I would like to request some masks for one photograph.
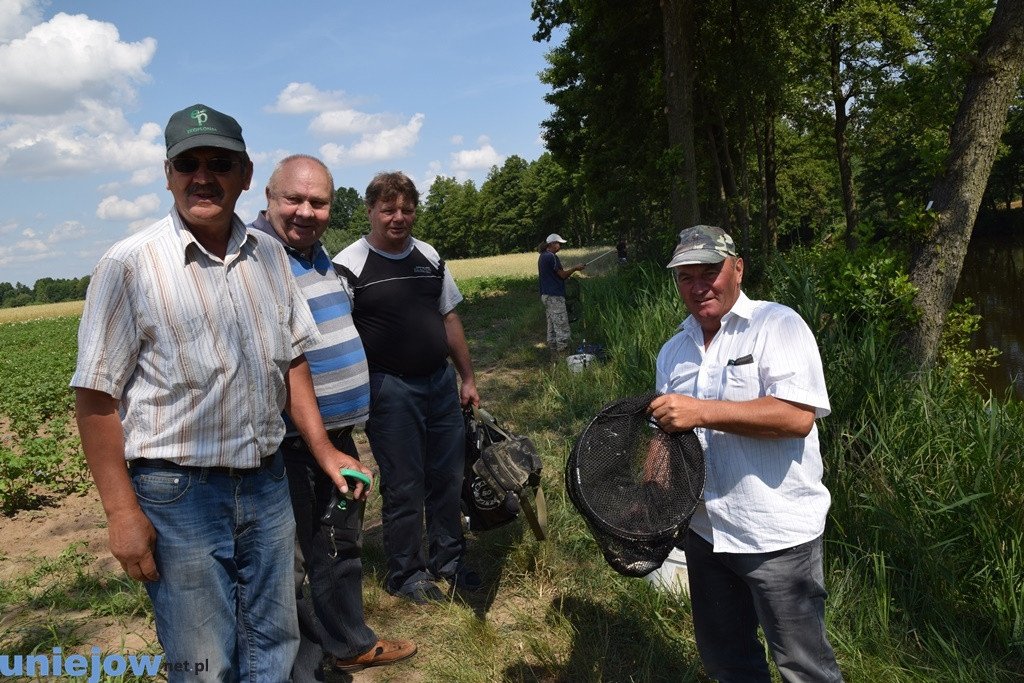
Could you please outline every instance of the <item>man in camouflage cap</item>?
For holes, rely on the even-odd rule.
[[[660,351],[656,366],[656,386],[661,395],[650,404],[651,415],[666,432],[694,429],[704,449],[707,471],[704,497],[693,516],[685,542],[696,643],[705,670],[713,680],[772,680],[757,632],[759,624],[783,680],[842,681],[842,677],[826,635],[822,537],[831,495],[822,483],[822,465],[815,420],[829,415],[830,409],[820,356],[810,329],[794,310],[773,302],[750,300],[741,290],[743,263],[730,236],[719,227],[699,225],[683,230],[668,266],[673,271],[677,288],[690,314]]]
[[[729,257],[737,257],[735,245],[731,237],[722,229],[718,227],[705,225],[697,225],[680,232],[678,244],[667,267],[672,268],[678,266],[702,263],[718,263]]]

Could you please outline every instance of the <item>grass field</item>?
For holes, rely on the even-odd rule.
[[[11,322],[18,322],[48,318],[77,315],[81,315],[84,305],[84,301],[77,301],[48,304],[42,304],[13,308],[0,308],[0,324]]]
[[[537,277],[538,252],[527,252],[514,254],[459,260],[447,262],[454,277],[458,280],[485,277]],[[593,277],[601,275],[613,270],[616,265],[616,260],[613,247],[597,247],[585,248],[562,248],[557,255],[565,268],[577,263],[592,261],[583,272],[588,276]]]

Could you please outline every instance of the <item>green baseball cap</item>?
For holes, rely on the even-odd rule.
[[[671,268],[684,265],[720,263],[728,256],[738,256],[733,239],[722,229],[715,226],[697,225],[680,232],[678,244],[674,250],[671,260],[666,267]]]
[[[235,119],[203,104],[196,104],[172,114],[165,130],[165,138],[167,149],[167,158],[172,159],[184,151],[198,147],[214,147],[244,153],[246,149],[241,127]]]

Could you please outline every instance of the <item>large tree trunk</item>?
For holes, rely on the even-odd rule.
[[[973,227],[1005,123],[1010,102],[1015,94],[1024,66],[1024,3],[1019,0],[999,0],[991,23],[967,81],[966,90],[950,133],[950,151],[942,174],[936,181],[931,192],[931,208],[935,217],[930,232],[913,250],[909,279],[919,290],[914,302],[922,317],[909,334],[908,348],[914,362],[921,368],[931,367],[936,359],[943,326],[963,264]]]
[[[830,78],[835,120],[834,125],[834,134],[846,222],[845,244],[850,252],[857,248],[856,230],[859,218],[850,152],[846,133],[849,122],[847,107],[850,99],[843,91],[842,76],[841,72],[842,64],[839,28],[833,25],[829,32]]]
[[[751,194],[748,159],[748,139],[747,110],[745,104],[748,98],[740,96],[737,102],[737,125],[739,145],[737,155],[740,171],[740,188],[737,193],[738,201],[737,211],[741,234],[741,253],[749,254],[751,245],[750,224],[750,210]],[[730,0],[730,33],[732,42],[741,54],[745,53],[746,49],[739,5],[737,0]],[[728,138],[726,138],[726,152],[728,156],[729,150]],[[719,112],[723,128],[725,128],[723,116]],[[735,181],[735,170],[732,174]]]
[[[672,178],[670,201],[672,220],[675,232],[699,223],[700,215],[698,198],[694,124],[694,86],[695,80],[694,49],[695,0],[662,0],[660,4],[663,12],[665,65],[666,111],[670,147],[679,150],[682,158],[682,167]]]
[[[712,220],[716,221],[716,225],[720,226],[728,232],[732,231],[729,215],[728,204],[728,199],[725,187],[724,173],[719,154],[719,146],[714,126],[708,124],[705,129],[707,137],[709,153],[707,157],[711,166],[711,174],[712,182],[715,188],[715,202],[713,206],[706,208],[705,214],[712,213]]]
[[[764,194],[763,203],[764,215],[763,219],[762,250],[765,255],[774,254],[777,248],[778,238],[778,199],[775,125],[776,109],[774,96],[769,94],[765,102],[764,124],[763,129],[764,172]]]

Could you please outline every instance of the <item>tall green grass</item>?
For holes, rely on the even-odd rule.
[[[962,367],[914,374],[902,363],[891,331],[870,326],[870,316],[847,323],[843,315],[831,310],[812,264],[779,266],[752,297],[777,299],[799,311],[818,335],[833,412],[819,423],[827,481],[833,497],[826,534],[830,589],[829,623],[847,680],[965,681],[1020,680],[1024,670],[1024,414],[1020,403],[978,393],[956,375]],[[577,332],[604,346],[610,361],[579,375],[555,371],[540,400],[547,413],[557,412],[577,429],[603,402],[652,389],[655,354],[685,315],[669,276],[661,268],[635,268],[583,284],[584,317]],[[581,536],[569,544],[571,552],[593,552],[581,529]]]

